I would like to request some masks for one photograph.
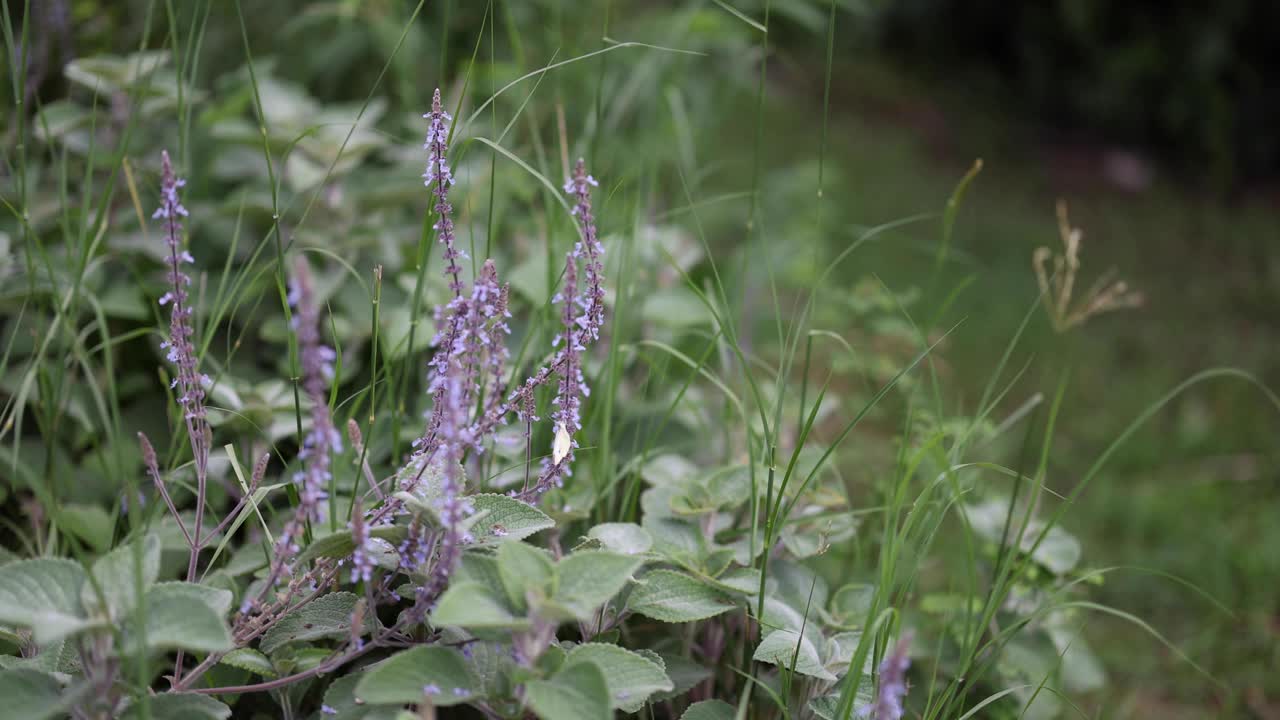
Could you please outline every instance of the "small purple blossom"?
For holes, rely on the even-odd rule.
[[[333,707],[326,704],[322,704],[321,709],[322,714],[329,715],[335,715],[339,712]]]
[[[464,688],[459,687],[455,687],[452,692],[455,696],[459,697],[463,697],[469,695],[469,691]]]
[[[433,683],[430,683],[423,686],[422,691],[424,695],[432,696],[441,694],[441,690],[439,686]]]
[[[421,521],[416,518],[410,525],[407,537],[398,548],[401,569],[411,571],[416,571],[427,563],[430,555],[431,542]]]
[[[878,689],[875,701],[859,710],[858,714],[871,720],[900,720],[904,714],[904,700],[908,690],[906,674],[910,664],[909,650],[913,633],[907,632],[900,637],[891,653],[882,660],[879,668]]]
[[[371,551],[372,547],[369,526],[357,502],[357,506],[352,514],[352,519],[349,524],[355,545],[351,558],[352,563],[351,582],[356,583],[362,581],[367,583],[371,580],[374,563],[374,559]]]

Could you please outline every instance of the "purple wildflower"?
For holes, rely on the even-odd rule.
[[[906,674],[910,664],[909,649],[913,633],[907,632],[900,637],[892,652],[883,659],[879,668],[878,690],[876,700],[859,711],[859,715],[875,720],[900,720],[904,714],[904,700],[908,690],[906,679]]]
[[[321,343],[319,311],[311,282],[310,272],[305,260],[300,258],[296,264],[290,297],[295,309],[293,324],[298,341],[304,389],[311,404],[312,427],[304,441],[298,456],[305,462],[305,471],[294,479],[300,486],[300,506],[306,507],[310,519],[317,522],[323,519],[322,501],[327,498],[326,488],[331,480],[330,455],[343,449],[341,438],[331,419],[328,404],[328,388],[334,375],[333,362],[336,357],[334,351]]]
[[[475,443],[466,421],[469,408],[463,404],[463,367],[455,361],[446,380],[438,439],[440,451],[438,455],[442,477],[439,497],[436,501],[437,515],[441,526],[436,543],[436,559],[428,582],[420,589],[422,602],[430,606],[446,588],[460,557],[463,545],[472,539],[461,528],[464,521],[474,511],[471,502],[465,497],[461,465],[465,449]]]
[[[190,321],[193,313],[187,290],[192,280],[181,267],[194,261],[189,252],[182,248],[181,241],[182,226],[180,218],[188,216],[188,212],[180,202],[177,190],[185,185],[185,180],[176,177],[167,151],[162,151],[162,167],[161,204],[152,217],[164,219],[165,233],[169,252],[167,257],[169,290],[158,300],[161,306],[171,305],[169,338],[160,346],[167,351],[167,359],[175,365],[176,374],[170,385],[179,392],[177,401],[181,407],[198,468],[207,466],[210,439],[205,408],[203,403],[209,378],[199,372],[195,349],[192,343],[193,329]]]
[[[422,691],[424,695],[432,696],[441,694],[441,690],[439,686],[433,683],[430,683],[423,686]]]
[[[295,474],[293,480],[298,487],[299,501],[294,517],[288,521],[277,543],[275,557],[269,586],[273,585],[287,569],[286,563],[301,550],[299,543],[308,522],[320,522],[324,516],[323,502],[328,496],[326,489],[331,479],[331,454],[342,451],[341,437],[333,424],[329,411],[327,394],[329,383],[333,376],[334,351],[321,343],[319,311],[311,281],[310,271],[304,259],[298,258],[288,300],[294,307],[293,325],[298,341],[304,389],[311,405],[311,428],[304,439],[298,455],[303,464],[303,470]]]
[[[159,300],[160,306],[171,305],[169,338],[160,346],[167,350],[167,359],[175,365],[176,374],[170,386],[178,392],[177,401],[181,408],[193,454],[193,463],[197,480],[196,517],[187,575],[188,580],[194,579],[202,532],[209,458],[212,436],[204,404],[205,387],[211,383],[208,377],[200,372],[193,342],[192,309],[187,290],[192,278],[183,271],[182,266],[194,262],[193,256],[181,246],[182,218],[189,215],[179,200],[178,190],[185,185],[185,180],[176,177],[167,151],[162,151],[161,203],[152,218],[163,218],[168,252],[167,262],[169,290]]]
[[[427,168],[423,175],[425,185],[431,188],[436,200],[434,210],[439,218],[433,228],[437,231],[440,244],[445,246],[446,274],[452,277],[451,287],[456,298],[462,296],[463,284],[460,278],[461,269],[457,259],[466,257],[465,253],[457,248],[454,241],[454,229],[451,217],[452,207],[448,200],[448,189],[454,182],[447,158],[447,147],[451,117],[442,107],[440,91],[437,87],[434,93],[431,112],[422,116],[430,120],[427,137],[423,147],[429,152]]]
[[[567,255],[562,289],[552,300],[563,305],[561,315],[563,330],[553,338],[553,346],[560,348],[551,366],[559,376],[558,394],[552,401],[556,407],[551,416],[556,432],[552,455],[543,460],[542,471],[535,486],[521,493],[526,499],[535,499],[552,487],[561,487],[564,477],[570,475],[577,441],[573,437],[581,428],[581,401],[591,393],[582,373],[582,357],[587,343],[598,340],[604,317],[603,267],[600,258],[604,250],[598,239],[589,190],[598,183],[586,172],[584,160],[579,159],[571,178],[566,181],[564,189],[576,198],[573,213],[579,220],[581,238]],[[518,417],[529,407],[533,388],[540,383],[531,378],[522,389],[527,394],[518,400],[514,392],[510,402],[516,404]],[[580,259],[583,263],[587,286],[579,292],[577,264]]]
[[[407,571],[416,571],[428,562],[432,546],[430,538],[420,519],[416,518],[410,524],[407,536],[397,549],[400,557],[400,567]]]
[[[322,704],[321,710],[322,714],[329,715],[335,715],[339,712],[334,708],[326,704]]]
[[[357,500],[355,509],[352,514],[352,519],[349,524],[355,545],[351,558],[352,563],[351,578],[352,584],[361,581],[367,583],[371,580],[374,563],[374,559],[371,553],[371,547],[369,527]]]
[[[599,332],[604,322],[604,311],[603,268],[600,258],[604,253],[603,245],[599,242],[591,202],[591,187],[599,186],[597,181],[586,172],[585,161],[580,158],[576,163],[573,177],[566,181],[564,189],[575,197],[575,206],[572,212],[578,218],[582,239],[575,245],[574,256],[583,258],[587,287],[582,297],[578,299],[584,315],[577,321],[592,341],[599,339]]]

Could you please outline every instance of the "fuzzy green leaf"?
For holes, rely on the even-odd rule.
[[[328,707],[333,713],[322,713],[317,720],[397,720],[400,712],[400,706],[384,706],[374,705],[358,699],[355,693],[357,685],[364,677],[366,673],[353,673],[337,679],[330,683],[323,697],[323,705]]]
[[[721,700],[706,700],[691,704],[681,716],[681,720],[734,720],[735,714],[734,707]]]
[[[646,574],[631,593],[628,603],[629,609],[644,616],[665,622],[680,623],[704,619],[729,611],[735,607],[721,592],[690,576],[679,572],[659,569]]]
[[[75,698],[64,694],[60,685],[53,676],[33,669],[23,668],[0,671],[0,701],[2,705],[0,716],[25,720],[38,720],[64,716],[67,707]]]
[[[653,545],[653,538],[647,530],[640,526],[633,523],[603,523],[590,529],[588,536],[599,541],[607,550],[626,555],[640,555],[649,551]]]
[[[601,551],[580,551],[563,558],[556,567],[557,586],[554,598],[556,603],[567,609],[580,619],[588,619],[597,608],[618,593],[642,564],[643,559]]]
[[[447,706],[466,702],[476,696],[478,681],[470,672],[460,652],[451,648],[440,646],[419,646],[399,653],[367,671],[356,685],[355,696],[366,703],[398,705],[421,702],[426,699],[436,706]]]
[[[753,655],[754,660],[776,665],[782,668],[792,669],[794,659],[794,672],[828,681],[834,681],[838,678],[824,667],[817,649],[810,639],[790,630],[776,630],[763,639]]]
[[[259,649],[269,655],[281,647],[292,642],[348,637],[353,613],[359,598],[348,591],[324,595],[284,617],[264,634]],[[365,631],[369,630],[375,621],[367,610],[364,614]]]
[[[194,603],[198,602],[206,605],[220,617],[224,617],[229,613],[233,597],[230,590],[202,584],[182,582],[164,582],[155,584],[147,593],[149,598],[159,590],[165,595],[183,599],[188,602]]]
[[[530,708],[543,720],[609,720],[613,717],[608,686],[603,672],[595,663],[583,662],[566,667],[547,680],[536,680],[526,684],[526,700]]]
[[[10,563],[0,567],[0,623],[32,629],[35,641],[40,645],[51,643],[92,626],[84,617],[84,611],[81,601],[81,590],[87,575],[79,564],[67,559],[41,558]]]
[[[527,619],[515,616],[502,599],[495,595],[495,590],[481,583],[471,581],[453,582],[440,598],[431,616],[431,624],[437,626],[452,626],[474,628],[507,628],[516,629],[528,626]]]
[[[317,538],[300,553],[295,563],[301,565],[318,558],[346,558],[355,550],[355,543],[351,529],[343,529]],[[397,545],[407,537],[408,528],[398,525],[383,525],[368,529],[370,537],[388,542],[393,546]]]
[[[238,648],[224,655],[219,659],[219,663],[270,678],[278,675],[270,659],[264,653],[252,648]]]
[[[513,540],[521,540],[539,531],[554,527],[554,521],[539,509],[531,505],[501,494],[477,494],[469,496],[476,512],[476,521],[470,526],[469,531],[478,545],[490,545]]]
[[[135,563],[135,548],[132,543],[123,544],[97,560],[92,567],[92,574],[102,591],[101,599],[90,582],[81,587],[81,601],[90,614],[104,612],[113,619],[122,618],[136,606],[138,584],[145,589],[151,586],[160,574],[161,541],[157,534],[148,534],[141,541],[140,566]],[[100,604],[105,601],[105,608]]]
[[[516,608],[525,608],[527,601],[527,594],[531,592],[544,596],[550,594],[555,572],[554,565],[546,552],[522,542],[509,542],[501,545],[497,552],[497,565],[502,586],[511,605]]]
[[[60,528],[74,535],[89,545],[97,552],[104,552],[110,548],[113,534],[113,520],[110,514],[100,506],[84,504],[68,504],[60,507],[57,518]]]
[[[148,648],[155,650],[169,650],[182,649],[201,652],[220,652],[230,650],[233,646],[231,635],[224,620],[226,609],[230,603],[230,592],[188,583],[171,582],[155,585],[146,593],[145,622],[145,641]],[[134,625],[134,617],[127,617],[130,652],[136,652],[139,638]]]
[[[596,664],[604,673],[612,707],[630,713],[639,711],[652,694],[671,690],[675,687],[660,662],[616,645],[601,643],[588,643],[575,647],[568,655],[564,667],[569,667],[577,663],[590,662]]]
[[[231,716],[231,707],[207,695],[192,693],[163,693],[150,698],[150,715],[153,720],[225,720]],[[127,720],[135,720],[142,717],[139,704],[134,703],[125,713],[123,717]]]

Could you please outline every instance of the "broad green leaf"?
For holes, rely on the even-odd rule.
[[[53,676],[33,669],[23,668],[0,671],[0,716],[25,720],[42,720],[46,718],[63,717],[68,706],[74,701],[74,697],[65,696],[59,683]]]
[[[451,579],[450,583],[465,582],[477,582],[490,588],[496,593],[502,583],[497,560],[494,555],[476,552],[465,552],[462,557],[458,567]]]
[[[425,699],[440,707],[467,702],[476,696],[478,682],[468,669],[460,652],[451,648],[436,645],[415,647],[401,652],[378,664],[363,674],[355,689],[355,696],[366,703],[377,704],[394,704],[419,703]]]
[[[711,677],[712,671],[706,667],[697,663],[683,654],[671,653],[664,653],[659,657],[663,662],[667,676],[672,680],[673,684],[672,690],[654,695],[653,701],[667,700],[684,694],[700,683]]]
[[[147,648],[163,650],[183,649],[200,652],[223,652],[233,648],[232,639],[224,619],[225,611],[219,612],[217,608],[229,606],[230,592],[186,583],[171,582],[155,585],[146,593],[145,622],[145,640]],[[135,651],[140,638],[134,626],[134,616],[125,617],[128,629],[130,653]]]
[[[706,540],[696,526],[692,523],[668,518],[645,521],[645,525],[654,539],[654,551],[673,563],[689,569],[702,568],[708,552]]]
[[[554,599],[556,603],[570,610],[580,619],[588,619],[596,609],[620,591],[644,561],[639,558],[602,551],[580,551],[563,558],[556,567],[557,585]]]
[[[875,585],[859,583],[844,585],[835,592],[830,601],[830,610],[827,614],[829,622],[840,627],[851,628],[861,627],[865,623],[872,606],[876,590]]]
[[[114,525],[111,515],[99,505],[75,504],[68,504],[60,507],[57,516],[60,528],[74,535],[89,545],[97,552],[103,552],[109,549],[111,545]]]
[[[734,707],[721,700],[705,700],[690,705],[681,716],[681,720],[734,720],[735,712]]]
[[[758,593],[760,586],[760,572],[757,568],[744,567],[731,569],[716,577],[707,579],[709,583],[719,589],[730,593],[752,595]]]
[[[681,623],[713,617],[734,608],[734,604],[719,591],[692,577],[676,571],[661,569],[647,573],[638,583],[628,599],[628,608],[634,612],[664,622]]]
[[[32,629],[35,642],[43,646],[85,629],[92,624],[84,618],[84,611],[81,601],[81,589],[86,583],[86,574],[79,564],[67,559],[42,558],[15,562],[0,567],[0,622]]]
[[[467,651],[465,657],[470,671],[477,681],[476,690],[478,694],[493,697],[509,697],[512,690],[512,676],[518,667],[511,651],[510,645],[502,642],[491,642],[480,640],[471,640],[466,645]],[[459,639],[466,642],[465,636]]]
[[[588,536],[601,542],[606,550],[626,555],[640,555],[649,551],[653,545],[653,539],[649,532],[640,526],[633,523],[604,523],[595,526],[588,532]]]
[[[153,720],[225,720],[231,716],[231,707],[207,695],[192,693],[176,693],[170,692],[156,695],[150,698],[150,715]],[[142,717],[140,706],[135,702],[125,713],[123,717],[128,720],[135,720]]]
[[[232,592],[226,589],[214,587],[208,585],[175,581],[154,584],[148,592],[148,597],[160,590],[167,596],[182,599],[187,602],[197,602],[204,603],[220,618],[224,617],[229,613],[233,598]]]
[[[1063,689],[1070,693],[1085,693],[1099,690],[1106,685],[1107,679],[1105,670],[1085,639],[1075,628],[1053,622],[1059,618],[1053,618],[1047,628],[1049,637],[1061,658],[1060,674]]]
[[[529,504],[501,494],[477,494],[468,496],[476,511],[476,521],[470,525],[469,531],[477,545],[490,545],[512,540],[521,540],[539,531],[554,527],[554,521],[539,509]]]
[[[94,93],[121,90],[150,76],[159,68],[167,64],[170,58],[167,53],[160,51],[146,51],[133,53],[124,57],[101,55],[79,58],[67,64],[63,71],[67,80],[81,85]]]
[[[536,595],[544,597],[550,594],[555,572],[554,565],[546,552],[522,542],[509,542],[501,545],[497,552],[497,562],[502,586],[511,605],[516,608],[525,608],[527,604],[527,596],[531,591]]]
[[[6,655],[0,655],[0,669],[13,669],[24,668],[49,673],[73,674],[81,672],[80,658],[77,643],[69,643],[65,640],[59,640],[40,648],[38,653],[33,657],[22,657]],[[14,636],[15,644],[20,644],[21,640]]]
[[[1050,528],[1044,540],[1032,555],[1032,559],[1054,574],[1062,575],[1075,568],[1081,558],[1081,546],[1077,539],[1058,525]],[[1008,515],[1008,499],[997,498],[978,504],[965,507],[970,524],[976,532],[989,541],[999,543],[1005,536],[1005,525]],[[1018,548],[1024,552],[1031,550],[1044,528],[1043,522],[1032,520],[1021,538]],[[1022,515],[1020,511],[1014,513],[1014,525],[1008,534],[1009,540],[1014,541]]]
[[[857,647],[860,642],[862,635],[861,630],[856,632],[844,632],[838,633],[826,639],[825,644],[824,665],[833,675],[842,676],[848,672]],[[868,654],[864,662],[863,675],[870,677],[873,671],[874,665],[872,657]]]
[[[359,599],[356,595],[346,592],[336,592],[322,596],[287,615],[265,633],[260,644],[260,650],[269,655],[279,648],[289,643],[322,639],[337,639],[349,637],[353,614]],[[367,609],[363,614],[365,633],[373,627],[376,620]]]
[[[577,663],[588,662],[593,663],[603,670],[612,706],[617,709],[630,713],[639,711],[652,694],[672,690],[674,686],[660,662],[615,645],[600,643],[587,643],[576,647],[570,652],[563,667],[569,667]]]
[[[261,543],[248,542],[231,553],[226,564],[221,571],[234,578],[267,567],[268,563],[267,555]]]
[[[595,663],[583,662],[564,668],[549,679],[531,681],[526,686],[526,700],[530,708],[543,720],[610,720],[613,716],[608,686],[602,670]]]
[[[653,458],[641,469],[641,476],[650,484],[656,486],[675,485],[693,477],[699,472],[697,465],[682,456],[671,454],[664,454]]]
[[[809,709],[813,712],[814,716],[822,720],[847,720],[839,714],[841,696],[839,692],[832,693],[812,699],[808,704]],[[874,683],[870,677],[866,676],[861,681],[852,707],[856,709],[869,707],[874,700]]]
[[[1082,553],[1081,545],[1075,537],[1056,525],[1050,528],[1045,538],[1032,555],[1033,559],[1054,574],[1063,575],[1074,569],[1079,563]],[[1036,526],[1029,534],[1029,538],[1023,541],[1024,550],[1032,546],[1041,529]]]
[[[137,602],[136,589],[139,583],[145,589],[154,583],[158,576],[160,568],[161,542],[157,535],[149,534],[139,541],[142,545],[140,554],[141,566],[135,564],[135,548],[132,542],[123,544],[97,560],[93,565],[91,573],[103,592],[100,599],[91,583],[85,583],[81,590],[81,601],[90,614],[105,612],[112,620],[121,618],[135,607]],[[105,601],[106,607],[101,606],[100,601]]]
[[[330,683],[323,697],[323,705],[329,709],[321,714],[316,720],[396,720],[400,712],[399,706],[384,706],[374,705],[357,699],[355,692],[358,682],[364,678],[365,673],[353,673],[337,679]]]
[[[336,532],[317,538],[300,553],[296,561],[299,566],[318,558],[346,558],[355,550],[355,543],[351,529],[341,529]],[[400,525],[383,525],[368,529],[370,537],[388,542],[393,546],[398,545],[407,537],[408,528]]]
[[[270,659],[260,651],[252,648],[238,648],[225,654],[219,659],[219,663],[240,669],[270,678],[275,678],[278,674]]]
[[[832,682],[838,679],[824,667],[817,649],[810,639],[790,630],[777,630],[766,636],[761,642],[753,655],[754,660],[776,665],[782,668],[792,668],[794,659],[794,672]]]
[[[515,616],[502,600],[494,594],[495,590],[477,581],[453,582],[439,600],[431,616],[431,624],[437,626],[452,626],[472,628],[508,628],[515,629],[527,627],[528,621],[524,618]]]

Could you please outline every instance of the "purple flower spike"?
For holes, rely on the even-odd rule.
[[[461,465],[466,448],[475,443],[467,420],[469,408],[463,401],[464,396],[463,383],[465,371],[460,362],[452,362],[443,390],[441,420],[438,431],[438,455],[442,477],[439,496],[436,501],[436,510],[441,528],[436,543],[436,558],[428,582],[420,589],[422,602],[430,608],[448,585],[462,552],[462,546],[470,540],[463,530],[463,523],[473,512],[471,501],[466,497]]]
[[[192,278],[183,271],[183,265],[193,263],[193,258],[182,246],[181,239],[182,227],[180,218],[188,216],[188,212],[180,203],[177,190],[185,185],[185,180],[176,177],[167,150],[162,152],[161,204],[152,217],[164,219],[165,237],[168,248],[168,290],[159,300],[160,306],[170,306],[170,331],[168,340],[160,346],[167,351],[167,359],[175,365],[176,375],[171,385],[176,390],[197,462],[204,464],[209,452],[209,433],[204,405],[205,391],[205,376],[199,372],[195,349],[192,342],[193,332],[191,321],[193,313],[187,290]]]
[[[327,489],[332,478],[331,455],[342,451],[341,437],[333,424],[328,405],[328,391],[333,372],[334,351],[321,343],[319,309],[312,284],[310,270],[304,258],[298,258],[288,298],[294,307],[293,326],[298,341],[302,375],[302,384],[311,406],[311,429],[303,440],[299,455],[304,468],[292,478],[298,488],[299,502],[294,515],[286,524],[277,542],[269,586],[273,586],[289,570],[288,563],[299,551],[307,522],[321,522],[324,518],[324,502],[328,497]]]
[[[908,690],[906,675],[910,665],[909,650],[913,633],[907,632],[900,637],[892,652],[883,659],[879,669],[878,690],[876,700],[871,704],[863,707],[858,714],[871,720],[900,720],[904,714],[904,700]]]
[[[352,563],[351,580],[352,584],[362,581],[367,583],[371,580],[374,563],[374,559],[371,553],[371,547],[369,527],[357,501],[357,506],[352,514],[350,525],[355,545],[351,558]]]
[[[430,121],[426,140],[423,147],[428,151],[428,164],[423,176],[425,185],[431,188],[436,200],[434,209],[438,217],[435,227],[440,242],[445,248],[446,274],[451,277],[451,287],[456,298],[462,296],[463,284],[460,278],[461,269],[457,261],[467,255],[455,246],[454,229],[451,217],[452,207],[448,200],[448,188],[455,182],[447,160],[450,115],[442,108],[440,91],[437,87],[434,93],[431,112],[425,115]]]
[[[573,213],[579,221],[582,238],[574,247],[574,256],[583,258],[587,287],[579,302],[584,314],[578,321],[581,327],[592,341],[599,339],[599,332],[604,322],[604,312],[603,267],[600,258],[604,253],[603,245],[599,242],[591,202],[591,188],[599,185],[586,171],[584,160],[580,158],[576,164],[573,177],[565,183],[565,191],[573,195],[576,201]]]
[[[573,437],[582,427],[580,401],[591,393],[582,372],[582,356],[588,344],[598,340],[604,320],[603,266],[600,259],[605,250],[598,239],[590,194],[597,181],[586,173],[585,161],[578,159],[573,176],[566,181],[564,189],[576,198],[573,213],[578,220],[581,238],[567,255],[563,286],[552,302],[562,303],[561,317],[563,329],[551,342],[559,350],[551,366],[513,393],[508,402],[522,419],[528,414],[533,388],[545,381],[553,369],[560,378],[551,418],[555,423],[555,436],[551,455],[543,460],[542,471],[535,485],[519,494],[525,499],[534,500],[553,487],[561,487],[564,477],[570,476],[577,440]],[[579,291],[577,262],[583,263],[586,286]]]

